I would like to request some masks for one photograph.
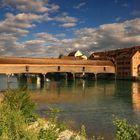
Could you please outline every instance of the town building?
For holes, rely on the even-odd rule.
[[[109,51],[99,52],[95,52],[88,58],[94,60],[94,59],[98,60],[96,59],[106,59],[104,60],[108,59],[110,60],[114,63],[116,70],[116,76],[119,78],[136,78],[140,76],[140,46],[134,46],[134,47],[119,49]]]
[[[83,55],[81,51],[77,50],[78,51],[74,51],[70,53],[66,56],[62,56],[61,59],[66,59],[75,60],[76,59],[77,60],[79,59],[82,60],[80,59],[87,60],[87,56],[84,55],[84,53]]]

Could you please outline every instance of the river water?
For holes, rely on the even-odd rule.
[[[63,79],[63,80],[45,82],[45,86],[41,86],[38,80],[34,80],[27,85],[31,90],[32,94],[32,98],[37,104],[37,111],[40,115],[44,117],[49,108],[58,108],[61,110],[58,116],[60,121],[65,121],[66,123],[71,129],[79,131],[83,123],[86,128],[87,134],[90,138],[93,135],[97,136],[100,135],[104,136],[108,140],[113,139],[114,135],[115,127],[113,126],[112,119],[113,119],[112,115],[115,115],[121,118],[126,118],[129,122],[133,124],[138,124],[140,127],[140,82],[125,81],[119,80],[96,80],[98,81],[91,80],[87,80],[77,79],[74,81],[68,81]],[[18,81],[16,77],[12,76],[9,83],[10,88],[17,88],[26,84],[22,81]],[[0,90],[6,89],[7,87],[6,77],[2,74],[0,77]]]

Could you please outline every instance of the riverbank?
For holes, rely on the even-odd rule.
[[[6,93],[1,94],[0,113],[0,139],[5,140],[21,140],[25,139],[32,140],[78,140],[86,140],[86,138],[84,135],[84,130],[78,133],[76,133],[70,130],[66,129],[64,125],[61,123],[60,125],[57,121],[57,116],[56,118],[55,113],[52,109],[52,117],[48,119],[38,117],[38,115],[34,113],[34,105],[35,105],[30,99],[30,94],[25,90],[8,90],[4,92]]]
[[[47,119],[42,118],[38,117],[38,115],[34,113],[34,109],[35,105],[30,99],[30,95],[27,90],[7,90],[3,95],[3,99],[0,106],[0,139],[5,140],[21,140],[25,139],[32,140],[104,140],[104,138],[99,136],[100,137],[94,137],[89,139],[86,135],[86,131],[84,126],[82,124],[81,129],[82,130],[77,133],[74,132],[66,128],[64,124],[62,123],[58,123],[57,121],[57,117],[56,113],[60,110],[56,109],[51,109],[51,117]],[[140,138],[140,134],[137,129],[139,127],[136,125],[132,125],[128,124],[126,120],[121,120],[116,117],[114,117],[114,119],[113,123],[115,126],[117,131],[116,132],[115,136],[114,136],[116,140],[126,140],[130,138],[131,139],[139,140]]]
[[[38,118],[37,120],[29,125],[27,129],[29,131],[35,131],[36,133],[40,133],[41,130],[44,133],[48,131],[50,134],[48,135],[54,135],[51,138],[53,137],[54,140],[56,137],[56,140],[72,140],[70,139],[74,138],[74,140],[84,140],[84,139],[86,140],[86,137],[81,135],[81,134],[76,133],[71,130],[65,129],[61,127],[63,126],[57,126],[57,124],[48,120],[42,118]]]

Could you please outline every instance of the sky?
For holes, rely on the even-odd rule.
[[[121,48],[136,46],[140,45],[140,0],[0,0],[0,56],[7,56],[30,57],[58,57],[60,54],[65,55],[73,51],[80,50],[84,54],[89,55],[94,52],[111,50]]]

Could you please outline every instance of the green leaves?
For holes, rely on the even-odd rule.
[[[114,119],[113,123],[116,127],[117,128],[116,131],[116,140],[139,140],[140,138],[140,136],[137,129],[138,129],[138,126],[136,125],[132,125],[128,124],[128,122],[124,119],[121,120],[116,117],[114,117]]]
[[[4,93],[4,97],[3,104],[4,104],[8,106],[9,106],[10,109],[14,111],[18,111],[20,110],[25,117],[26,119],[26,121],[35,121],[36,115],[34,113],[35,105],[36,104],[32,102],[30,98],[30,94],[28,90],[27,92],[27,89],[20,89],[16,90],[8,90]]]
[[[27,129],[29,124],[26,122],[30,122],[28,121],[31,120],[32,116],[34,116],[33,111],[34,104],[31,102],[30,97],[27,91],[23,90],[7,90],[4,94],[4,98],[1,104],[0,109],[0,139],[5,140],[32,140],[32,139],[35,135],[32,133],[28,133]]]

